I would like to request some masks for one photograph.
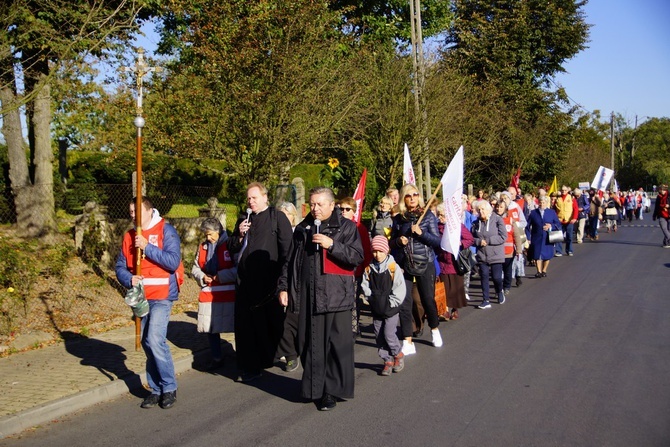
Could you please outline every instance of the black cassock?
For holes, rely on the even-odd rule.
[[[315,313],[315,283],[319,275],[323,275],[321,251],[315,251],[314,244],[308,243],[303,254],[301,277],[302,281],[300,313],[298,336],[303,368],[302,387],[302,396],[307,399],[318,400],[326,393],[341,398],[354,398],[354,341],[352,333],[351,309],[335,312]]]

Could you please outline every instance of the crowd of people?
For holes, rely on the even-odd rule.
[[[216,218],[205,219],[200,227],[204,240],[198,247],[191,273],[200,286],[197,331],[207,334],[211,349],[210,371],[224,367],[220,333],[234,331],[238,382],[247,383],[261,378],[264,370],[280,363],[289,374],[302,367],[302,397],[315,403],[320,411],[335,409],[338,401],[354,397],[354,343],[361,334],[360,322],[361,310],[369,307],[380,364],[379,375],[389,376],[405,369],[405,357],[418,353],[413,339],[422,337],[426,324],[430,331],[430,345],[438,349],[444,344],[439,329],[440,322],[459,319],[459,310],[469,305],[472,279],[478,277],[482,295],[478,309],[490,309],[492,300],[503,305],[514,287],[523,285],[526,265],[536,267],[535,279],[546,278],[551,260],[557,256],[574,256],[573,242],[598,241],[600,231],[615,232],[623,220],[643,219],[651,204],[643,192],[614,193],[566,187],[548,195],[542,187],[536,194],[524,194],[516,187],[490,194],[481,189],[476,196],[462,196],[460,250],[456,253],[445,252],[440,245],[447,217],[445,205],[434,200],[426,205],[417,187],[410,184],[388,190],[378,203],[369,228],[354,219],[358,205],[351,196],[337,200],[331,188],[318,187],[309,191],[309,213],[303,218],[291,202],[270,206],[266,186],[256,182],[247,185],[247,212],[239,218],[230,237]],[[166,338],[167,323],[172,304],[178,295],[180,254],[177,232],[161,218],[148,199],[142,198],[142,227],[127,232],[116,267],[118,280],[129,289],[143,283],[149,302],[149,314],[142,318],[142,344],[147,355],[147,376],[151,393],[140,406],[171,408],[176,401],[177,384]],[[670,247],[670,203],[666,186],[662,185],[652,217],[660,221],[664,236],[663,247]]]

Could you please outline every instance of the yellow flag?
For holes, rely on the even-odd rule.
[[[552,183],[548,191],[548,194],[550,194],[553,192],[557,192],[558,190],[557,179],[555,175]]]

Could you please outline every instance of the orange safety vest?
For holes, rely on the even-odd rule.
[[[221,283],[216,276],[211,284],[202,288],[199,295],[199,302],[207,303],[210,302],[235,302],[235,282]],[[227,241],[216,247],[215,254],[219,271],[231,269],[234,267],[234,263],[228,250]],[[201,269],[205,267],[207,256],[207,243],[200,244],[198,256],[198,264]]]
[[[169,289],[170,273],[147,257],[143,257],[141,261],[141,273],[144,278],[142,282],[144,287],[145,295],[147,300],[163,300],[168,298],[169,294]],[[135,274],[137,251],[134,242],[136,233],[136,229],[132,229],[125,234],[123,242],[122,250],[127,262],[127,268],[133,274]],[[164,219],[161,219],[158,224],[147,230],[143,230],[142,234],[148,241],[148,243],[156,246],[162,250],[164,235]]]

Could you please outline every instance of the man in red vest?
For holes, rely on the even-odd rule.
[[[142,282],[149,307],[149,313],[141,320],[142,345],[147,357],[146,366],[147,381],[151,389],[151,393],[141,404],[141,408],[151,408],[158,405],[165,409],[171,408],[176,401],[177,384],[171,352],[167,342],[167,329],[173,303],[178,299],[179,289],[177,271],[181,264],[180,239],[175,229],[163,220],[148,198],[142,197],[141,224],[142,234],[138,235],[135,229],[129,230],[124,236],[121,251],[117,259],[115,271],[119,282],[128,289]],[[141,275],[135,275],[138,247],[142,250]],[[135,219],[135,201],[130,204],[130,218]]]

